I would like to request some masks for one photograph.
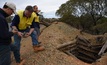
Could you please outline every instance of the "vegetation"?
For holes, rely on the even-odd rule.
[[[105,0],[68,0],[68,1],[60,6],[60,8],[56,11],[56,15],[61,17],[60,20],[61,21],[65,22],[77,28],[82,30],[83,31],[94,34],[102,34],[106,32],[107,32],[107,21],[106,23],[107,19],[107,1]]]
[[[10,16],[6,18],[7,22],[9,23],[13,22],[12,21],[13,16]]]

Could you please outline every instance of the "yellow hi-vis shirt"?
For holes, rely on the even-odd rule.
[[[17,13],[20,19],[19,25],[18,26],[19,30],[24,30],[31,25],[32,25],[33,20],[35,17],[32,13],[31,17],[28,18],[23,15],[24,11],[20,10],[22,11],[18,11]]]
[[[35,22],[39,22],[37,23],[41,22],[39,20],[39,16],[37,16],[37,15],[34,11],[33,14],[35,17]]]

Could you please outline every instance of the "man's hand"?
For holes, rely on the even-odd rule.
[[[23,34],[23,37],[26,38],[30,36],[30,33],[27,32]]]
[[[23,37],[23,33],[21,32],[19,32],[17,33],[19,37]]]
[[[15,34],[19,33],[18,32],[18,30],[16,29],[12,29],[12,32]]]
[[[18,32],[18,28],[17,30],[16,26],[12,26],[12,32],[15,34],[19,33]]]

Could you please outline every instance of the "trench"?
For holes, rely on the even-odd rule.
[[[73,57],[77,58],[82,61],[86,63],[92,64],[90,63],[97,62],[95,61],[99,59],[102,57],[98,55],[98,54],[101,49],[103,45],[104,44],[99,44],[93,45],[89,44],[92,43],[87,40],[82,38],[83,39],[78,38],[76,42],[71,44],[66,45],[59,48],[57,49],[67,54],[68,55],[75,56]],[[105,53],[107,51],[106,49]]]

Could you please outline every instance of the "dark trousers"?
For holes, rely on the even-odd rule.
[[[0,65],[10,65],[11,63],[11,59],[10,56],[11,58],[10,54],[11,56],[10,50],[11,52],[10,45],[1,45],[0,48]]]
[[[11,51],[13,52],[16,62],[16,63],[20,63],[21,59],[20,58],[20,53],[16,46],[14,44],[10,44]]]

